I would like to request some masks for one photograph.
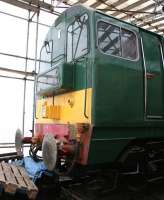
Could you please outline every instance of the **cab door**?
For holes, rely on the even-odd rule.
[[[93,71],[93,90],[94,94],[93,103],[93,121],[95,125],[99,126],[101,125],[106,126],[113,125],[126,126],[133,123],[138,124],[143,121],[143,75],[142,60],[140,55],[139,42],[139,28],[123,22],[109,16],[103,15],[101,13],[97,12],[95,16],[95,20],[96,28],[95,32],[96,36],[95,61]]]
[[[144,93],[145,101],[145,115],[146,119],[163,119],[164,115],[164,106],[163,85],[163,55],[161,42],[157,35],[144,31],[142,31],[142,38],[141,43],[142,41],[143,55],[144,75],[145,95]]]

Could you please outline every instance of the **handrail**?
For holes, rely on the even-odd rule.
[[[51,60],[51,62],[57,62],[60,61],[61,59],[65,57],[65,54],[60,54]],[[59,60],[56,60],[57,58],[60,58]],[[62,55],[63,57],[61,57]],[[61,57],[61,58],[60,57]],[[55,60],[55,61],[54,60]]]
[[[85,118],[89,119],[87,118],[89,118],[86,111],[87,104],[86,106],[87,102],[87,90],[88,76],[87,78],[88,74],[88,71],[87,73],[88,67],[87,66],[88,62],[87,61],[87,57],[86,59],[86,63],[85,61],[86,65],[86,70],[85,77],[86,75],[85,79],[86,79],[85,83],[86,81],[85,86],[85,90],[84,103],[84,114]]]

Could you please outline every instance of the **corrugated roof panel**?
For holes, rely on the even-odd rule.
[[[96,4],[96,0],[91,0],[87,1],[83,3],[85,7],[85,4],[87,6],[91,6],[92,8],[91,4],[92,6],[95,2]]]
[[[127,0],[117,0],[114,4],[113,2],[113,6],[116,7],[121,5],[125,3]]]
[[[96,9],[104,9],[108,7],[104,4],[100,4],[99,7],[98,5]]]

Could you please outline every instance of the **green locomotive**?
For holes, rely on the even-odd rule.
[[[163,92],[164,82],[164,64],[163,53],[164,41],[162,36],[153,33],[95,10],[86,8],[80,5],[76,5],[63,12],[57,19],[47,35],[40,54],[42,59],[46,59],[48,63],[44,64],[40,64],[40,69],[37,78],[37,97],[36,106],[35,139],[43,142],[43,159],[50,170],[55,170],[66,174],[78,166],[85,168],[90,166],[95,167],[107,166],[128,174],[145,172],[149,178],[158,173],[163,165],[164,151],[164,96]],[[46,159],[48,152],[51,154],[51,161]]]

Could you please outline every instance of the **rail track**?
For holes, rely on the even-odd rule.
[[[143,184],[141,187],[141,182],[136,179],[134,182],[130,182],[127,178],[122,181],[119,184],[117,188],[113,188],[111,183],[109,177],[106,177],[105,180],[101,178],[89,177],[85,177],[79,181],[73,182],[69,180],[63,183],[58,184],[57,182],[55,183],[53,179],[46,182],[44,179],[44,184],[41,183],[41,187],[39,185],[39,192],[36,200],[164,200],[164,188],[163,190],[164,183],[164,179],[157,182],[153,183]],[[17,193],[14,196],[3,194],[0,196],[0,200],[27,200],[29,199],[27,195]]]
[[[163,200],[164,198],[164,193],[162,190],[164,189],[154,188],[153,187],[153,191],[149,189],[146,190],[141,192],[135,192],[121,191],[110,194],[102,195],[104,196],[99,195],[97,196],[95,195],[89,196],[81,191],[82,192],[78,192],[74,190],[71,190],[63,188],[62,191],[62,195],[60,199],[61,200]]]
[[[163,185],[164,187],[164,182],[163,180],[155,183],[152,183],[145,185],[142,187],[135,186],[125,182],[116,189],[112,191],[111,190],[109,186],[109,188],[103,183],[99,180],[95,180],[95,183],[93,180],[92,184],[94,184],[91,186],[90,182],[86,183],[73,184],[68,186],[62,186],[61,191],[60,200],[164,200],[164,192]]]

